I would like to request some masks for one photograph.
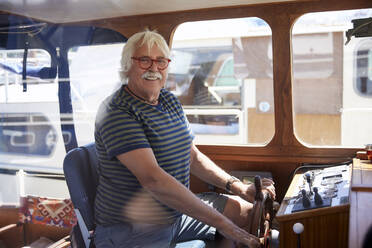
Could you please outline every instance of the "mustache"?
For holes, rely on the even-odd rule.
[[[145,79],[151,79],[155,78],[160,80],[162,79],[162,75],[158,72],[146,71],[146,72],[142,74],[142,78]]]

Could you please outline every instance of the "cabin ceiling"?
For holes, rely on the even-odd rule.
[[[0,10],[11,13],[38,19],[43,21],[55,23],[64,23],[85,21],[124,16],[142,15],[147,14],[162,13],[189,10],[211,8],[248,5],[255,4],[294,1],[296,0],[160,0],[156,1],[152,0],[0,0]]]

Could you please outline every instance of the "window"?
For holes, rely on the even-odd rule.
[[[56,100],[57,94],[57,86],[55,83],[55,74],[51,73],[52,77],[50,77],[46,72],[51,70],[51,57],[47,51],[40,49],[31,49],[28,51],[26,68],[27,72],[25,81],[22,80],[23,64],[23,56],[24,52],[23,48],[18,50],[0,50],[0,103],[35,102],[43,102],[52,100]],[[27,89],[23,89],[25,82]]]
[[[368,97],[372,97],[372,38],[362,40],[356,48],[356,56],[353,58],[356,60],[355,77],[355,84],[357,92],[363,96]]]
[[[12,16],[16,20],[14,25],[9,24],[16,32],[4,32],[0,33],[0,55],[0,169],[15,171],[20,169],[45,173],[63,173],[62,164],[67,150],[94,141],[93,131],[96,111],[99,103],[112,92],[119,82],[118,69],[122,46],[126,40],[120,33],[107,29],[85,26],[56,25],[41,23],[30,23],[30,29],[23,30],[23,25],[18,24],[33,22],[28,19]],[[27,50],[27,63],[24,69],[24,54]],[[35,35],[25,35],[25,32],[30,32]]]
[[[57,143],[62,137],[59,127],[58,85],[56,81],[56,75],[51,67],[51,57],[49,53],[42,49],[30,49],[27,54],[26,79],[22,79],[24,49],[16,49],[14,50],[0,50],[0,161],[1,167],[10,168],[27,165],[39,167],[43,166],[48,167],[52,163],[52,157],[55,153],[58,147]],[[64,152],[58,157],[53,160],[62,163]]]
[[[73,106],[75,131],[79,145],[87,144],[94,141],[94,128],[96,113],[101,102],[121,86],[121,82],[119,77],[121,53],[124,43],[118,43],[114,44],[109,44],[86,46],[73,47],[68,51],[71,92],[71,97]]]
[[[14,20],[14,25],[10,22],[11,32],[0,32],[0,85],[0,205],[17,203],[21,194],[28,193],[35,195],[55,197],[68,197],[68,191],[63,178],[57,179],[54,173],[63,174],[62,166],[66,154],[66,150],[94,141],[93,129],[97,107],[101,100],[109,94],[118,83],[118,62],[125,37],[114,31],[96,27],[69,25],[58,25],[42,23],[33,23],[31,19],[15,16],[0,15],[5,20]],[[44,179],[39,177],[41,173],[53,173],[52,178]],[[27,53],[26,67],[24,65],[25,50]],[[27,178],[36,172],[38,177]],[[74,115],[70,115],[72,106]],[[121,45],[111,45],[114,43],[121,43]],[[33,35],[25,35],[28,31]],[[45,187],[46,183],[52,187]],[[23,26],[28,26],[26,31]]]
[[[261,19],[253,17],[245,18],[184,23],[179,26],[175,32],[172,44],[172,59],[167,84],[167,88],[177,95],[183,105],[184,109],[196,138],[196,143],[203,144],[264,144],[269,142],[274,134],[274,113],[273,94],[271,28]]]
[[[226,59],[221,67],[221,70],[217,75],[215,82],[215,86],[219,87],[224,86],[240,86],[240,82],[234,76],[234,63],[233,58],[230,58]]]
[[[372,16],[372,9],[357,10],[311,13],[304,15],[298,19],[293,27],[292,34],[293,88],[294,120],[295,134],[300,141],[309,146],[329,146],[360,147],[372,140],[372,103],[371,60],[372,38],[354,38],[345,46],[346,39],[345,32],[353,27],[352,20]]]

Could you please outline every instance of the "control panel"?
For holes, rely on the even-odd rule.
[[[348,203],[349,201],[350,174],[351,166],[347,164],[345,165],[336,166],[325,168],[318,168],[309,170],[305,173],[301,174],[289,199],[284,214],[288,214],[313,209],[327,207],[336,206]]]

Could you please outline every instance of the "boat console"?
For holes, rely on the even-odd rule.
[[[349,205],[350,181],[351,177],[352,163],[344,164],[330,167],[315,165],[313,167],[307,166],[307,170],[295,174],[278,212],[276,216],[280,226],[280,247],[298,247],[300,242],[302,247],[347,247],[348,239]],[[300,226],[301,232],[297,232]]]

